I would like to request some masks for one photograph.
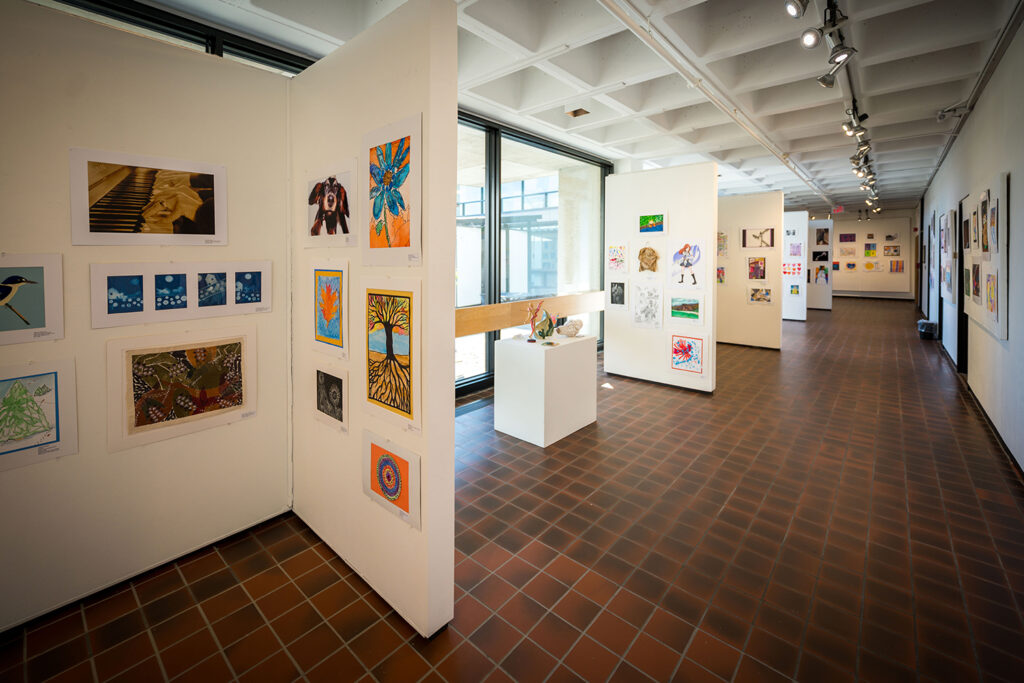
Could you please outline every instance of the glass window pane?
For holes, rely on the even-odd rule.
[[[485,131],[459,124],[457,159],[458,168],[457,189],[458,207],[456,225],[456,306],[470,306],[484,303],[484,195],[486,148],[486,136]]]
[[[597,290],[601,285],[601,170],[599,166],[503,137],[501,144],[502,203],[500,223],[501,301],[507,301]],[[519,196],[525,191],[528,197]]]
[[[456,358],[455,363],[455,379],[458,380],[483,374],[487,371],[486,334],[479,334],[470,336],[456,337],[455,342]]]

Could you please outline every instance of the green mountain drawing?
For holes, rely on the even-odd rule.
[[[42,410],[20,381],[15,381],[5,397],[0,402],[0,442],[5,443],[28,438],[52,428],[51,424]]]

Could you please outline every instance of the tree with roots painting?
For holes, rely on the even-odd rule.
[[[412,293],[377,290],[367,290],[367,344],[368,400],[412,419],[412,372],[411,353]]]

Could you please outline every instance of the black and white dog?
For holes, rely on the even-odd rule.
[[[319,235],[322,225],[326,225],[327,234],[332,235],[337,234],[337,227],[340,222],[342,234],[349,234],[347,220],[350,215],[346,189],[337,180],[335,176],[330,176],[325,180],[316,183],[309,196],[308,204],[317,206],[316,216],[309,233],[314,236]]]

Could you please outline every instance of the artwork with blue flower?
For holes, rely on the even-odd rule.
[[[262,294],[261,277],[262,273],[259,271],[235,272],[235,304],[241,304],[260,303]]]
[[[372,208],[370,219],[370,248],[398,248],[411,246],[409,193],[405,183],[410,171],[411,136],[407,136],[369,148],[369,201]]]
[[[143,279],[141,275],[113,275],[107,277],[107,314],[114,314],[138,312],[143,311]]]
[[[186,277],[185,272],[175,274],[158,274],[154,276],[155,306],[156,310],[164,310],[187,308]]]
[[[199,273],[198,280],[198,307],[220,306],[227,305],[226,295],[227,283],[226,273],[221,272],[219,273]]]

